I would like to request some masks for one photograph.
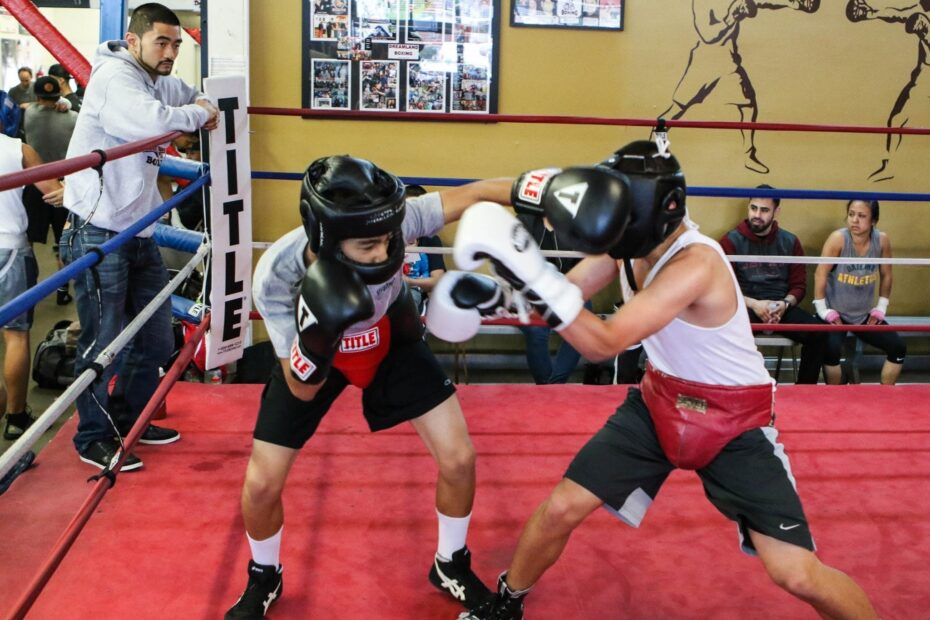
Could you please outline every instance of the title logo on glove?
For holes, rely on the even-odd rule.
[[[291,347],[290,362],[290,366],[295,375],[300,379],[305,381],[317,370],[317,366],[309,359],[302,354],[298,342],[298,338],[296,335]]]
[[[298,296],[298,310],[297,314],[298,320],[298,330],[303,331],[307,328],[317,323],[317,319],[307,305],[306,302],[302,296]]]
[[[571,214],[572,218],[576,217],[579,208],[589,187],[587,182],[577,183],[560,189],[554,194],[561,205]]]
[[[520,181],[517,194],[519,199],[525,202],[537,205],[540,205],[544,191],[551,178],[561,170],[557,168],[541,169],[524,174]]]

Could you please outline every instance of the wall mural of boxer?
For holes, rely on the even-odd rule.
[[[930,0],[923,0],[879,7],[870,5],[866,0],[849,0],[846,7],[847,18],[854,23],[869,20],[878,20],[901,26],[906,34],[916,36],[918,40],[917,64],[911,73],[910,78],[896,99],[887,122],[887,127],[903,127],[910,126],[925,127],[930,125],[930,76],[923,75],[924,69],[930,62],[930,16]],[[885,155],[879,168],[869,175],[869,179],[874,182],[886,181],[895,178],[892,162],[894,154],[901,145],[902,135],[888,135],[886,138]]]
[[[821,0],[692,0],[693,22],[698,39],[690,53],[688,63],[672,97],[672,103],[661,116],[670,119],[681,119],[693,106],[704,103],[737,107],[740,122],[756,121],[758,114],[757,97],[748,74],[743,66],[737,43],[741,21],[757,17],[760,10],[775,10],[788,8],[808,13],[817,12]],[[744,166],[754,172],[767,175],[769,168],[758,158],[754,141],[754,131],[741,131],[745,151]]]

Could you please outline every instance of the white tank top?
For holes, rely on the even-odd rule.
[[[23,189],[21,185],[20,187],[0,192],[0,248],[9,249],[25,247],[28,243],[26,239],[27,224],[27,216],[22,200]],[[0,174],[6,174],[23,170],[22,161],[23,157],[21,140],[8,137],[4,134],[0,134]]]
[[[762,356],[755,345],[745,304],[732,269],[721,248],[717,242],[697,231],[694,224],[688,223],[690,229],[678,237],[647,275],[643,287],[647,286],[664,265],[680,250],[694,243],[701,243],[712,247],[726,264],[731,276],[738,307],[733,316],[721,326],[710,328],[693,325],[676,317],[667,326],[642,341],[649,360],[656,369],[681,379],[714,385],[754,385],[772,383]],[[621,289],[625,302],[634,294],[621,268]]]

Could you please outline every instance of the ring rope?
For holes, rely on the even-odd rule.
[[[930,202],[930,193],[861,191],[851,190],[780,189],[738,188],[707,186],[689,186],[686,193],[691,196],[738,198],[772,198],[826,200],[876,200],[906,202]],[[472,182],[479,179],[431,177],[400,177],[404,183],[430,186],[455,187]],[[252,171],[252,180],[302,180],[304,173]]]
[[[76,399],[79,394],[97,378],[104,368],[110,365],[117,355],[128,343],[152,315],[188,277],[196,265],[204,259],[210,250],[210,246],[205,243],[194,256],[133,320],[127,326],[95,359],[92,365],[79,375],[75,380],[36,420],[0,457],[0,479],[14,466],[20,457],[28,451],[47,429],[53,425],[61,415]]]
[[[24,618],[76,540],[108,490],[112,487],[111,478],[101,477],[96,480],[93,488],[52,549],[44,563],[14,605],[9,618],[19,620]],[[163,400],[176,383],[191,360],[210,323],[209,313],[194,332],[193,337],[182,348],[177,358],[168,371],[134,425],[124,443],[125,447],[113,469],[118,472],[124,461],[133,449]]]
[[[658,119],[646,119],[542,115],[487,114],[436,113],[428,115],[410,112],[388,112],[323,111],[306,108],[293,108],[248,106],[249,114],[279,116],[298,116],[311,119],[350,120],[386,120],[449,121],[473,123],[527,123],[591,125],[656,127]],[[714,121],[662,119],[667,128],[724,129],[873,134],[930,135],[930,128],[858,126],[811,124]]]
[[[930,266],[930,258],[835,257],[813,256],[771,256],[749,255],[726,255],[729,262],[746,263],[813,264],[880,264],[922,266]],[[406,247],[405,252],[410,253],[423,253],[428,254],[451,255],[455,252],[453,247],[422,247],[414,245]],[[577,251],[564,250],[540,250],[544,257],[573,258],[583,259],[591,255]],[[261,242],[254,242],[253,247],[267,249],[273,243]]]
[[[815,324],[763,323],[751,323],[752,332],[794,332],[798,331],[811,332],[821,331],[826,332],[930,332],[930,324],[891,324],[887,325]],[[501,318],[482,320],[481,324],[489,326],[527,326],[550,327],[542,318],[532,318],[527,324],[516,318]]]
[[[35,286],[11,300],[0,308],[0,326],[36,305],[39,301],[86,269],[98,263],[101,258],[95,253],[88,253],[64,267]],[[157,221],[166,213],[186,199],[210,180],[210,174],[206,173],[160,206],[146,215],[126,229],[99,246],[99,250],[104,254],[108,254],[121,246],[138,233]]]
[[[184,133],[179,131],[174,131],[150,138],[127,143],[101,151],[99,150],[86,154],[54,162],[48,163],[11,173],[0,175],[0,191],[11,189],[31,184],[42,180],[57,179],[84,169],[101,167],[105,161],[111,161],[147,150],[171,141]]]

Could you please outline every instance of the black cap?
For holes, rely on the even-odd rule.
[[[48,75],[67,80],[70,80],[72,76],[64,66],[56,63],[50,66],[47,71]]]
[[[44,76],[36,79],[34,86],[34,92],[38,98],[47,99],[52,99],[57,100],[61,94],[61,88],[57,79],[50,76]]]

